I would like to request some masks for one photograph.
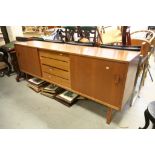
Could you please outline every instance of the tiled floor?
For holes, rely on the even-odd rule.
[[[121,128],[125,129],[132,128],[136,129],[140,126],[144,126],[144,117],[143,113],[147,105],[150,101],[155,100],[155,94],[154,96],[155,88],[155,82],[152,83],[150,78],[148,75],[145,85],[142,89],[140,95],[140,99],[139,97],[132,107],[127,104],[121,112],[114,112],[113,119],[110,125],[106,124],[106,107],[89,100],[78,101],[76,104],[69,108],[63,105],[52,99],[46,97],[34,92],[26,86],[26,82],[24,81],[17,83],[15,80],[15,76],[0,78],[0,128],[46,128],[44,129],[51,128],[88,128],[86,129],[93,128],[98,129]],[[151,57],[151,72],[153,76],[155,73],[155,68],[154,59],[155,58]],[[148,127],[151,128],[151,125]]]

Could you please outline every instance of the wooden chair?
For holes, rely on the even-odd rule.
[[[8,67],[4,60],[4,55],[1,51],[0,54],[0,77],[3,77],[7,71],[8,69]]]
[[[65,30],[65,40],[66,42],[71,41],[75,41],[75,40],[74,36],[77,31],[77,27],[75,26],[64,26]]]
[[[153,49],[154,57],[154,63],[155,61],[155,37],[152,42]],[[155,26],[148,26],[148,30],[150,30],[154,32],[155,34]]]
[[[128,35],[130,31],[129,30],[128,26],[119,26],[115,27],[111,26],[106,26],[108,27],[102,27],[102,35],[101,33],[103,44],[114,45],[118,45],[123,46],[130,45],[129,39],[129,35]]]
[[[122,26],[121,28],[122,40],[122,44],[123,46],[127,45],[131,45],[131,41],[130,28],[129,26]]]
[[[89,42],[91,42],[96,46],[97,46],[102,43],[102,39],[98,28],[97,26],[77,26],[77,30],[78,36],[79,37],[82,39],[83,38],[87,38]]]
[[[153,81],[153,79],[149,69],[149,59],[152,53],[152,49],[151,51],[152,46],[151,46],[155,36],[154,33],[154,32],[147,30],[139,30],[141,31],[136,31],[132,33],[131,34],[131,46],[140,46],[141,48],[141,52],[140,59],[137,71],[137,73],[135,81],[135,88],[137,84],[138,77],[141,75],[140,83],[137,94],[139,96],[140,91],[145,82],[146,76],[147,76],[147,72],[148,72],[150,76],[152,81]],[[133,34],[137,34],[140,33],[146,33],[146,35],[143,35],[147,37],[145,38],[132,38]]]

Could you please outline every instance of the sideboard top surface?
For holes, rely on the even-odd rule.
[[[104,48],[96,47],[81,46],[77,45],[64,44],[56,43],[47,42],[39,41],[28,41],[24,42],[17,42],[14,44],[19,45],[31,47],[48,50],[62,52],[71,54],[75,54],[83,56],[88,56],[103,59],[110,59],[114,61],[118,61],[125,62],[127,63],[131,61],[141,53],[139,52],[137,52],[125,50],[120,50]]]

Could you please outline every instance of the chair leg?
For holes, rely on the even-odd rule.
[[[4,77],[4,71],[0,71],[0,77]]]
[[[149,74],[152,81],[153,83],[153,78],[149,69],[148,67],[147,69]]]
[[[135,92],[137,84],[138,78],[140,71],[140,65],[141,59],[139,59],[139,62],[136,75],[134,83],[134,87],[132,93],[130,100],[130,108],[132,105],[135,94]],[[138,94],[140,93],[136,93]],[[139,95],[137,95],[137,96],[138,96]]]
[[[139,127],[139,129],[145,129],[149,126],[150,122],[148,115],[148,111],[146,109],[144,113],[145,119],[145,124],[143,128]]]
[[[144,66],[142,75],[139,87],[138,92],[138,96],[140,92],[140,91],[145,79],[145,74],[147,67],[146,69],[147,65],[146,63]]]
[[[130,106],[131,108],[133,101],[134,97],[134,93],[135,89],[134,87],[130,100]]]

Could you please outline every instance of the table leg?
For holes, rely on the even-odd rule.
[[[110,124],[112,117],[112,108],[108,108],[106,116],[106,120],[107,124]]]
[[[18,73],[17,71],[16,81],[19,82],[20,82],[21,77],[22,78],[26,79],[26,74],[19,71]]]
[[[145,129],[149,126],[150,122],[148,115],[148,111],[146,109],[144,113],[145,119],[145,126],[143,128],[139,127],[139,129]]]

